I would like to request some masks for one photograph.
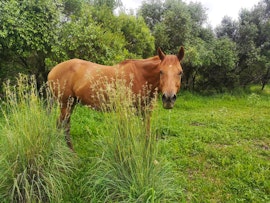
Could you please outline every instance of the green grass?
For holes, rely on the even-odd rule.
[[[152,130],[158,138],[159,154],[163,160],[170,163],[176,184],[179,190],[178,201],[197,202],[269,202],[270,198],[270,125],[270,99],[269,88],[262,92],[254,91],[237,95],[226,94],[209,96],[204,96],[188,93],[190,92],[181,92],[173,110],[164,110],[159,102],[152,115]],[[80,106],[76,109],[72,118],[72,135],[76,150],[83,160],[90,156],[97,156],[100,148],[93,145],[99,138],[100,132],[107,128],[104,123],[105,117],[103,113],[90,110]]]
[[[221,95],[209,97],[195,96],[187,93],[182,95],[178,101],[176,108],[170,112],[158,118],[156,129],[161,136],[165,137],[164,144],[164,152],[170,161],[175,163],[175,169],[179,174],[179,182],[182,178],[182,186],[186,189],[185,198],[187,200],[202,202],[206,200],[215,202],[234,201],[252,201],[265,202],[269,201],[270,185],[270,166],[269,162],[270,154],[270,119],[269,96],[251,95],[234,96],[226,95]],[[158,109],[158,115],[162,114],[163,110]]]
[[[90,114],[100,122],[91,122],[95,128],[89,129],[93,126],[86,127],[90,138],[92,133],[94,138],[84,145],[93,146],[84,151],[78,151],[78,154],[84,154],[80,159],[84,160],[82,169],[83,177],[77,176],[78,185],[83,185],[83,191],[84,197],[87,202],[166,202],[177,201],[177,197],[181,190],[176,186],[173,178],[174,174],[170,163],[161,158],[156,135],[148,131],[147,124],[142,115],[147,115],[149,111],[139,112],[132,105],[134,100],[134,96],[128,88],[121,81],[117,81],[114,88],[110,85],[109,101],[103,108],[105,112]],[[83,108],[78,108],[77,111],[82,111],[90,113]],[[85,132],[83,132],[80,138],[85,137]],[[82,149],[81,147],[75,145],[75,148]],[[80,139],[84,144],[86,140]],[[87,159],[84,155],[88,154]],[[81,119],[80,123],[84,123]]]
[[[69,177],[73,172],[75,168],[75,157],[66,146],[63,139],[64,135],[62,131],[56,129],[56,125],[55,121],[58,113],[55,108],[51,109],[44,100],[39,98],[36,86],[35,79],[21,75],[17,80],[16,86],[11,86],[8,82],[5,87],[5,99],[1,104],[0,141],[0,202],[62,202],[64,194],[71,180]]]
[[[46,174],[61,173],[50,177],[56,182],[48,183],[43,196],[38,199],[36,195],[28,197],[28,202],[48,201],[53,202],[218,202],[270,202],[270,90],[268,86],[262,93],[258,87],[254,86],[247,92],[241,92],[237,94],[224,94],[205,96],[182,91],[179,95],[174,110],[163,110],[159,99],[152,115],[150,139],[146,137],[146,127],[140,115],[127,108],[120,108],[110,113],[97,112],[79,105],[75,109],[71,119],[71,135],[78,161],[72,167],[72,174],[69,169],[64,173],[56,167],[65,160],[73,157],[67,149],[61,134],[55,127],[57,114],[53,114],[49,118],[43,103],[40,105],[34,97],[34,104],[39,104],[30,111],[28,107],[29,101],[23,104],[19,101],[14,102],[16,109],[1,105],[5,113],[0,116],[1,133],[0,138],[1,151],[0,156],[0,201],[8,201],[12,200],[12,193],[8,193],[14,185],[14,175],[23,174],[24,170],[29,168],[29,161],[18,162],[20,167],[13,167],[18,157],[24,157],[28,154],[32,155],[41,154],[41,156],[30,156],[32,160],[36,160],[38,170],[43,170],[43,166],[49,166]],[[39,133],[28,134],[36,124],[35,132],[45,131],[42,142],[36,137]],[[36,182],[45,185],[43,179],[37,179],[33,177],[26,179],[26,185],[22,188],[28,188],[29,180],[42,180]],[[47,156],[48,152],[63,158],[53,161],[55,157]],[[14,143],[27,143],[16,147]],[[60,199],[56,198],[55,193],[59,193]],[[8,141],[11,137],[6,135],[12,135],[12,142]],[[29,174],[37,175],[32,170]],[[60,186],[58,189],[49,185]],[[25,118],[26,122],[17,118]],[[57,162],[57,166],[49,165]],[[48,139],[53,142],[48,145]],[[31,136],[30,142],[27,136]],[[13,198],[14,202],[19,199]]]

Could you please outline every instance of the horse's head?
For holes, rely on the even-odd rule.
[[[181,47],[177,55],[165,55],[159,47],[158,51],[158,55],[161,61],[160,66],[159,64],[160,74],[160,86],[159,88],[162,94],[162,98],[163,106],[165,109],[169,109],[173,108],[175,101],[176,101],[177,93],[180,89],[181,83],[181,77],[183,73],[183,71],[180,62],[183,59],[184,55],[184,49],[185,48]]]

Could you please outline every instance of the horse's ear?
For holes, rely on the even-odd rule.
[[[157,48],[159,49],[156,51],[158,51],[158,55],[161,61],[162,60],[164,59],[166,55],[162,52],[161,48]]]
[[[179,52],[178,52],[177,56],[180,62],[183,58],[184,56],[184,49],[181,45]]]

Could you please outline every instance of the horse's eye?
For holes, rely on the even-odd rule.
[[[162,69],[161,71],[160,69],[160,75],[164,74],[163,73]]]

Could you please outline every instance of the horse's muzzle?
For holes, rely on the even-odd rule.
[[[168,94],[164,93],[162,96],[163,107],[166,109],[172,109],[174,106],[174,104],[176,100],[177,96],[174,94]]]

